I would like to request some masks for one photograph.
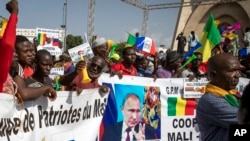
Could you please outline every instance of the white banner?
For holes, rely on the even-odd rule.
[[[197,122],[195,117],[196,115],[197,95],[194,95],[194,97],[190,94],[188,99],[183,98],[184,96],[184,78],[158,79],[154,82],[152,78],[141,77],[125,76],[121,80],[116,76],[110,78],[108,74],[102,76],[100,80],[106,85],[110,85],[114,94],[113,99],[115,102],[110,102],[110,97],[107,104],[112,108],[111,104],[116,105],[117,109],[113,108],[111,112],[107,112],[108,108],[106,110],[107,113],[112,114],[112,116],[104,114],[103,117],[103,121],[104,129],[100,130],[100,134],[99,141],[109,141],[105,136],[105,129],[110,130],[109,127],[118,123],[123,120],[123,116],[120,109],[122,100],[126,94],[131,93],[135,93],[139,97],[142,102],[141,111],[141,121],[146,123],[154,127],[157,136],[156,138],[163,141],[199,141],[199,132]],[[237,88],[241,93],[244,88],[248,83],[249,79],[241,78]],[[121,135],[117,135],[119,139],[116,139],[112,141],[121,141]],[[205,82],[209,82],[201,80],[203,87]],[[200,93],[198,97],[200,97],[202,93]],[[115,117],[115,119],[111,119],[111,117]]]
[[[102,97],[99,94],[98,89],[94,89],[84,90],[79,96],[74,92],[60,91],[57,93],[58,97],[54,102],[50,102],[47,98],[43,96],[34,101],[28,101],[23,104],[17,105],[14,101],[12,95],[0,94],[0,122],[0,141],[63,141],[95,141],[99,132],[99,140],[101,140],[106,126],[123,120],[123,115],[121,111],[122,101],[125,95],[129,93],[136,93],[142,102],[141,105],[142,110],[140,120],[150,125],[155,128],[157,140],[168,141],[177,141],[181,140],[194,141],[199,141],[199,131],[197,127],[197,123],[195,117],[196,110],[195,109],[197,103],[195,98],[184,99],[184,79],[180,78],[164,79],[158,79],[154,82],[152,78],[125,76],[120,80],[117,76],[113,77],[109,77],[109,74],[103,74],[100,78],[98,83],[108,86],[110,89],[109,94]],[[241,78],[237,88],[241,93],[250,80],[249,79]],[[113,133],[112,138],[118,135],[114,134]],[[100,127],[100,123],[104,129]],[[116,141],[115,139],[111,139],[112,141]]]
[[[3,141],[63,141],[61,140],[70,141],[80,141],[84,140],[89,141],[94,141],[98,135],[98,131],[106,103],[107,95],[103,97],[99,96],[98,89],[93,89],[89,90],[84,90],[79,96],[74,92],[65,92],[67,91],[58,92],[58,97],[54,102],[50,102],[47,98],[43,96],[38,99],[34,101],[28,101],[23,104],[18,105],[14,104],[13,95],[1,94],[0,99],[0,104],[2,108],[0,108],[0,140]]]
[[[37,28],[36,27],[36,31],[38,42],[39,46],[38,44],[37,50],[45,49],[45,50],[49,51],[51,55],[56,56],[58,56],[62,54],[62,50],[59,48],[60,44],[59,35],[60,30],[53,29]]]

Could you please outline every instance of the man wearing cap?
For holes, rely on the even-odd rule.
[[[92,50],[94,54],[94,56],[99,56],[101,57],[106,61],[107,65],[109,65],[110,61],[108,57],[109,53],[108,44],[106,39],[104,38],[98,38],[93,42],[92,46]],[[108,66],[104,69],[105,72],[109,70],[108,67]]]
[[[156,72],[156,76],[159,78],[174,78],[179,77],[181,73],[184,70],[182,69],[178,69],[181,65],[182,60],[181,55],[181,54],[175,51],[171,51],[173,52],[169,52],[166,57],[166,62],[165,67],[163,67],[157,70]]]

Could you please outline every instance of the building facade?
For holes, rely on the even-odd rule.
[[[200,5],[196,5],[184,7],[181,7],[179,13],[179,17],[177,20],[175,32],[173,35],[173,39],[171,49],[173,50],[177,50],[177,43],[176,39],[177,35],[181,32],[183,32],[186,37],[190,34],[191,31],[195,31],[196,34],[200,37],[203,29],[207,20],[209,17],[210,13],[212,13],[214,17],[215,20],[218,20],[222,22],[220,23],[225,23],[231,25],[235,24],[236,22],[240,23],[241,27],[241,28],[235,31],[239,36],[241,47],[244,46],[242,41],[245,30],[246,27],[250,27],[250,8],[249,10],[250,1],[248,0],[231,0],[232,2],[219,3],[211,4],[205,4],[206,1],[202,2]],[[183,0],[183,2],[189,2],[191,3],[197,1],[195,0]],[[185,51],[189,50],[188,49],[188,45],[185,46]]]
[[[25,36],[31,41],[33,41],[33,38],[37,36],[36,29],[29,29],[21,28],[17,28],[17,32],[16,33],[17,35],[21,35]],[[58,29],[59,31],[59,40],[63,42],[64,40],[64,30],[62,29]]]

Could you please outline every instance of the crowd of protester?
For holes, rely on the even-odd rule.
[[[106,38],[97,38],[92,44],[92,49],[95,57],[79,61],[75,66],[67,52],[62,54],[56,62],[51,54],[45,50],[36,51],[37,39],[31,42],[24,36],[16,35],[16,27],[18,19],[18,4],[17,0],[11,0],[5,5],[10,14],[9,20],[4,34],[0,41],[1,50],[0,55],[1,60],[7,60],[0,65],[2,72],[0,76],[0,87],[1,93],[5,93],[14,95],[21,101],[34,100],[41,96],[46,96],[50,100],[54,101],[57,97],[55,86],[56,81],[49,77],[50,72],[52,67],[64,67],[65,74],[59,77],[59,84],[64,86],[64,90],[77,91],[79,95],[82,89],[87,89],[98,88],[105,93],[108,89],[98,83],[98,79],[102,73],[109,73],[110,77],[117,76],[121,79],[126,75],[151,78],[155,80],[165,78],[183,78],[196,79],[205,78],[210,81],[207,86],[206,92],[199,101],[197,109],[197,120],[200,128],[202,140],[218,140],[227,139],[227,134],[230,124],[238,123],[237,114],[240,96],[230,90],[235,90],[240,77],[250,78],[250,54],[244,57],[238,56],[233,46],[233,42],[226,44],[223,48],[219,47],[219,52],[213,53],[207,64],[203,64],[202,53],[196,52],[192,53],[196,56],[186,67],[181,67],[187,59],[183,60],[184,50],[183,46],[188,43],[189,49],[194,48],[194,41],[198,39],[193,30],[187,41],[182,32],[177,38],[180,43],[177,51],[169,50],[165,52],[161,51],[155,55],[153,61],[141,56],[136,56],[137,49],[137,45],[129,46],[125,46],[121,54],[115,53],[115,55],[109,56],[110,51]],[[240,110],[239,115],[239,119],[240,123],[249,123],[249,115],[244,112],[244,110]],[[246,103],[249,99],[246,93],[249,93],[249,85],[244,92],[244,99],[241,99],[241,108],[249,109]],[[247,27],[244,39],[247,48],[249,45],[249,30]],[[91,80],[87,83],[81,83],[86,76]],[[85,67],[87,75],[81,73]],[[228,102],[227,96],[234,102]]]

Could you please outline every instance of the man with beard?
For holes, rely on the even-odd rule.
[[[232,124],[237,124],[237,112],[239,104],[237,99],[238,93],[236,90],[236,85],[238,84],[241,70],[243,68],[237,58],[230,54],[224,53],[223,54],[219,54],[212,57],[208,60],[207,69],[207,74],[210,81],[206,86],[205,93],[200,99],[197,106],[196,117],[200,132],[200,136],[201,140],[206,141],[225,141],[229,140],[228,138],[229,126]]]
[[[87,64],[87,62],[86,60],[82,61],[80,61],[76,64],[75,71],[60,77],[59,83],[63,85],[69,87],[66,89],[71,90],[75,90],[75,86],[78,91],[78,93],[80,93],[82,89],[86,89],[97,88],[99,87],[98,80],[99,77],[102,73],[106,65],[106,63],[102,57],[98,56],[95,56],[89,60]],[[91,80],[91,82],[87,83],[82,83],[82,80],[84,77],[82,73],[82,69],[84,68],[87,67],[87,71],[88,75]]]
[[[122,51],[122,55],[123,61],[120,62],[111,66],[111,76],[118,75],[119,78],[121,79],[123,75],[125,75],[136,76],[137,72],[137,71],[133,64],[135,63],[136,59],[136,53],[135,48],[133,45],[132,47],[128,47],[124,48],[123,53]]]

